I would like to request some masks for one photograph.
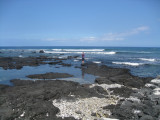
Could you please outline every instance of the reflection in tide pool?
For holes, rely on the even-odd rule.
[[[15,69],[11,69],[5,70],[2,68],[0,68],[0,84],[6,84],[13,85],[10,82],[10,80],[15,79],[30,80],[34,80],[36,79],[31,79],[26,77],[27,75],[36,74],[43,74],[49,72],[50,72],[67,73],[73,75],[74,75],[74,77],[68,78],[58,78],[61,80],[66,80],[78,82],[81,84],[90,83],[94,83],[94,81],[96,77],[92,75],[88,74],[86,74],[83,72],[83,68],[82,71],[80,68],[76,68],[72,66],[70,67],[63,67],[59,65],[54,66],[46,64],[47,65],[43,65],[35,67],[25,66],[21,69],[19,70]]]

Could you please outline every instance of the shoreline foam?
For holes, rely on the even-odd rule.
[[[137,66],[144,65],[144,63],[140,63],[128,62],[111,62],[114,64],[119,64],[132,66]]]

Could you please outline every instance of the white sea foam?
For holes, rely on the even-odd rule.
[[[153,62],[155,61],[155,59],[143,58],[139,58],[140,60]]]
[[[59,59],[65,59],[69,56],[63,55],[65,56],[58,56]]]
[[[58,54],[64,54],[68,52],[55,51],[45,51],[45,53],[49,53]]]
[[[89,52],[92,54],[105,54],[112,55],[117,53],[115,52]]]
[[[93,61],[93,63],[100,64],[102,62],[100,61]]]
[[[140,51],[119,51],[119,53],[135,53],[148,54],[153,52]]]
[[[133,66],[139,66],[145,64],[143,63],[139,63],[127,62],[111,62],[114,64],[120,64]]]
[[[46,49],[45,53],[49,53],[58,54],[64,54],[69,53],[82,54],[82,52],[78,51],[80,52],[76,51],[47,51]],[[112,55],[117,53],[115,52],[85,52],[85,54],[105,54]]]
[[[54,51],[64,51],[75,52],[82,51],[80,52],[84,52],[87,51],[85,52],[90,51],[104,51],[106,49],[51,49]]]
[[[74,60],[76,62],[80,60]]]
[[[24,56],[20,55],[18,56],[21,58]]]
[[[63,51],[63,49],[51,49],[54,51]]]
[[[141,52],[136,52],[139,53],[152,53],[152,52],[140,51]]]

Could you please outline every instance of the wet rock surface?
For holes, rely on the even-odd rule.
[[[24,67],[22,66],[38,66],[44,64],[54,65],[59,64],[63,66],[67,66],[70,67],[71,65],[72,64],[63,63],[63,60],[73,59],[79,57],[77,56],[70,56],[66,58],[58,58],[58,57],[56,58],[44,56],[40,56],[38,57],[0,57],[0,67],[1,67],[6,70],[9,69],[20,69]]]
[[[85,70],[83,67],[84,72],[92,74],[93,74],[100,77],[96,78],[95,82],[102,86],[105,84],[109,85],[118,84],[123,85],[122,87],[118,88],[110,88],[107,90],[111,91],[110,95],[114,95],[122,97],[118,101],[117,105],[111,105],[104,107],[104,109],[109,110],[110,110],[112,114],[111,113],[110,117],[117,118],[121,120],[159,120],[160,118],[160,112],[158,111],[160,106],[160,80],[158,76],[156,79],[150,78],[143,78],[131,75],[127,69],[112,68],[105,66],[100,66],[93,64],[88,64],[90,65],[86,65]]]
[[[85,73],[92,74],[96,76],[100,76],[94,81],[99,84],[111,84],[115,83],[123,85],[134,88],[138,88],[142,87],[152,79],[154,78],[142,78],[135,76],[131,75],[128,69],[113,68],[105,66],[106,65],[102,65],[100,66],[96,64],[87,64],[85,66],[87,67],[83,68],[83,70]]]
[[[26,76],[29,78],[36,79],[45,79],[43,80],[47,79],[51,79],[62,78],[72,77],[74,76],[66,73],[57,73],[49,72],[51,73],[39,74],[30,75]]]
[[[119,101],[117,105],[113,106],[114,105],[104,107],[104,109],[110,109],[112,113],[112,115],[110,115],[120,119],[121,120],[159,120],[160,118],[160,111],[159,113],[160,107],[160,93],[159,88],[160,86],[156,83],[152,83],[153,80],[150,82],[155,85],[157,85],[156,88],[153,88],[148,85],[148,82],[143,88],[134,90],[135,91],[130,93],[130,97],[125,97]],[[160,81],[160,79],[158,79],[156,80]],[[159,90],[157,91],[155,93],[155,90]],[[126,92],[128,92],[127,89]],[[122,92],[125,93],[125,92],[126,91]]]
[[[51,58],[49,58],[45,56],[40,56],[38,57],[24,57],[26,58],[18,57],[0,57],[0,67],[1,67],[6,70],[7,69],[20,69],[24,66],[39,66],[41,64],[47,64],[43,61],[54,60]]]
[[[45,53],[44,50],[40,50],[39,53]]]
[[[156,79],[150,78],[143,78],[131,75],[128,69],[115,68],[111,68],[104,65],[99,65],[90,63],[86,63],[81,69],[83,70],[84,74],[86,73],[98,76],[95,81],[95,84],[85,84],[81,85],[75,82],[59,80],[48,80],[51,79],[71,77],[73,76],[65,73],[53,73],[37,74],[26,76],[33,79],[44,79],[35,81],[29,80],[23,80],[17,79],[11,80],[14,86],[0,85],[0,119],[3,120],[22,120],[27,119],[34,120],[63,120],[61,119],[67,120],[89,118],[100,119],[111,118],[115,118],[121,120],[160,120],[160,79],[158,76]],[[73,59],[73,56],[65,58],[50,58],[43,56],[35,58],[31,57],[23,58],[14,57],[0,58],[0,66],[6,69],[17,69],[18,65],[22,66],[31,66],[43,64],[49,64],[51,65],[62,64],[62,66],[69,63],[63,63],[63,61],[69,59]],[[64,109],[69,110],[68,107],[72,110],[67,113]],[[52,61],[50,62],[43,62],[45,61]],[[69,67],[70,65],[66,66]]]

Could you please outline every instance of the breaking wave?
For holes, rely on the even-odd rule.
[[[153,62],[157,60],[154,59],[150,59],[152,58],[148,59],[150,58],[137,58],[140,60],[144,61],[148,61]]]
[[[106,49],[51,49],[54,51],[64,51],[75,52],[79,52],[77,51],[81,52],[94,51],[98,51],[96,52],[100,51],[104,51]]]
[[[100,64],[102,62],[100,61],[93,61],[93,63]]]
[[[151,54],[153,52],[140,51],[117,51],[118,54]]]
[[[137,66],[144,65],[144,63],[139,63],[127,62],[111,62],[114,64],[119,64],[132,66]]]
[[[57,50],[53,51],[45,51],[45,53],[47,53],[60,54],[71,53],[78,54],[82,54],[82,51],[60,51]],[[101,52],[97,51],[99,52],[88,51],[84,53],[87,54],[105,54],[112,55],[117,53],[115,52]]]

